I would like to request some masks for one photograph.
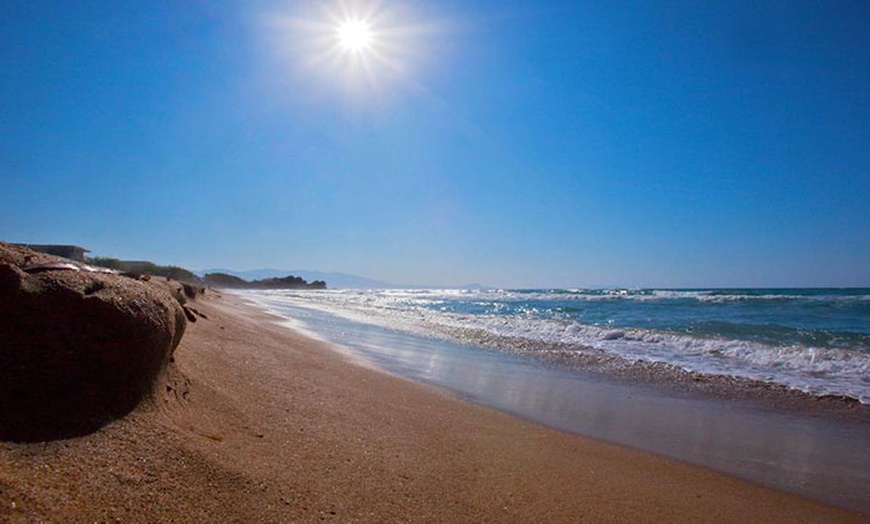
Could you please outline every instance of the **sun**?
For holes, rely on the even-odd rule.
[[[385,0],[318,0],[302,2],[270,2],[290,6],[263,16],[269,30],[265,35],[269,40],[279,61],[293,66],[291,72],[292,78],[318,82],[318,90],[324,87],[335,88],[360,100],[372,100],[400,87],[416,90],[424,89],[415,77],[418,71],[429,65],[434,38],[448,28],[441,22],[422,22],[409,4],[416,3]]]
[[[369,50],[372,46],[374,42],[374,34],[370,25],[366,20],[360,19],[349,19],[340,23],[336,29],[336,35],[340,48],[344,51],[354,53],[360,53]]]

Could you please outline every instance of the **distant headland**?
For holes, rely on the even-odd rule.
[[[222,288],[251,289],[313,289],[322,290],[327,288],[326,282],[321,280],[315,280],[309,283],[304,279],[300,277],[291,275],[284,277],[276,277],[250,281],[244,279],[237,276],[224,273],[207,273],[203,278],[205,284],[211,287]]]
[[[161,266],[148,261],[126,261],[110,258],[97,257],[86,260],[92,264],[124,272],[131,272],[156,276],[163,276],[184,282],[218,288],[251,289],[315,289],[322,290],[327,288],[326,282],[322,280],[315,280],[310,283],[301,277],[292,275],[249,281],[236,276],[224,273],[207,273],[201,278],[190,270],[176,266]]]
[[[161,265],[148,261],[121,260],[109,257],[89,257],[84,254],[91,251],[79,246],[65,245],[30,244],[15,244],[35,251],[61,257],[76,261],[125,273],[163,277],[195,285],[222,288],[245,289],[327,289],[326,280],[314,280],[310,282],[299,276],[289,275],[281,277],[277,276],[249,281],[237,276],[221,272],[206,273],[201,277],[192,271],[182,267],[173,265]]]

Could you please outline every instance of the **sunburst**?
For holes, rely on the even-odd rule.
[[[270,17],[270,23],[275,29],[276,43],[274,47],[280,54],[300,66],[305,78],[321,82],[320,87],[335,86],[354,93],[386,93],[389,87],[401,83],[407,85],[416,84],[413,74],[420,70],[428,56],[427,41],[439,28],[433,23],[422,24],[412,22],[414,16],[403,3],[387,6],[384,1],[339,0],[334,3],[315,3],[312,10],[302,9],[293,15],[277,14]]]
[[[335,34],[341,49],[347,52],[356,53],[362,53],[372,49],[376,41],[375,34],[369,22],[363,19],[349,19],[341,22],[336,29]]]

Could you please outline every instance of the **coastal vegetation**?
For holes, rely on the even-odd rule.
[[[326,282],[321,280],[315,280],[310,283],[301,277],[291,275],[250,281],[227,273],[208,273],[202,278],[186,268],[172,265],[159,265],[149,261],[126,261],[108,257],[94,257],[88,259],[89,264],[123,272],[165,277],[182,282],[198,285],[205,285],[213,287],[243,289],[326,289]]]
[[[93,265],[123,272],[165,277],[183,282],[202,285],[203,280],[191,271],[182,267],[171,265],[159,265],[149,261],[127,261],[106,257],[94,257],[88,259],[88,262]]]
[[[319,280],[315,280],[309,283],[301,277],[289,275],[285,277],[248,281],[237,276],[224,273],[207,273],[204,278],[205,284],[212,287],[244,289],[327,289],[326,282]]]

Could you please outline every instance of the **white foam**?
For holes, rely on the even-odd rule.
[[[527,347],[529,342],[568,345],[579,351],[590,348],[633,361],[662,362],[698,373],[727,375],[771,382],[817,395],[843,395],[856,398],[864,403],[870,403],[870,355],[855,351],[798,345],[779,347],[742,340],[684,335],[644,329],[616,329],[606,326],[585,325],[575,321],[552,318],[537,318],[535,308],[528,308],[522,316],[507,316],[496,313],[481,315],[460,314],[448,311],[456,298],[483,305],[499,305],[511,300],[531,301],[570,300],[565,297],[586,297],[571,293],[415,290],[342,290],[325,292],[295,291],[252,292],[248,296],[267,307],[278,308],[283,304],[314,309],[361,322],[423,334],[462,338],[464,333],[483,331],[504,339],[517,341],[517,347]],[[699,291],[656,291],[645,296],[654,298],[655,293],[684,298],[705,296]],[[610,299],[615,295],[597,295],[593,300]]]

